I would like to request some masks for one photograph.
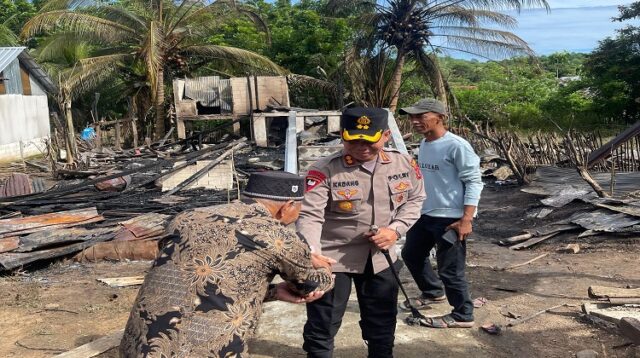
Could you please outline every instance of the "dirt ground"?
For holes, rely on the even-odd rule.
[[[480,215],[475,224],[475,233],[469,245],[467,274],[470,282],[472,298],[485,297],[489,302],[476,310],[476,328],[439,330],[406,326],[401,320],[407,313],[400,313],[396,336],[395,357],[572,357],[582,349],[594,349],[602,357],[640,357],[637,347],[618,347],[626,342],[623,338],[584,321],[580,316],[580,303],[587,298],[587,289],[589,285],[640,286],[640,238],[618,239],[597,238],[577,239],[575,235],[567,234],[541,244],[528,251],[515,251],[493,244],[494,240],[520,233],[521,229],[534,227],[537,222],[527,218],[527,211],[539,205],[538,198],[512,187],[488,187],[483,192]],[[96,278],[141,275],[149,268],[150,262],[79,264],[68,262],[58,262],[44,268],[32,268],[0,277],[0,357],[49,357],[123,328],[138,287],[112,288],[98,282]],[[257,336],[249,345],[254,357],[303,357],[301,332],[305,318],[304,306],[276,302],[267,304]],[[354,296],[348,307],[342,327],[337,337],[335,357],[357,358],[367,356],[360,334],[358,307]],[[524,316],[561,304],[568,305],[511,328],[503,327],[511,320],[502,315],[507,311]],[[529,265],[506,271],[491,269],[523,262],[546,252],[548,256]],[[478,327],[486,322],[503,325],[502,336],[490,336]],[[579,243],[582,250],[577,254],[562,254],[555,251],[568,243]],[[445,314],[450,309],[445,302],[422,312],[428,315]],[[577,208],[577,203],[554,212],[544,222],[550,222]],[[401,274],[411,294],[417,294],[416,288],[405,269]],[[105,353],[101,357],[116,357],[114,350]]]

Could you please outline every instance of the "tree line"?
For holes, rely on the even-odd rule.
[[[237,76],[254,75],[288,75],[292,101],[295,106],[323,109],[339,108],[348,103],[395,108],[425,96],[434,96],[450,104],[453,114],[492,125],[531,129],[610,127],[634,121],[638,115],[638,27],[627,26],[614,37],[602,41],[592,54],[556,54],[538,58],[524,41],[507,30],[517,22],[501,10],[535,7],[549,8],[546,0],[455,0],[438,2],[415,0],[358,1],[336,0],[216,1],[169,0],[0,0],[0,45],[24,44],[60,86],[56,101],[61,108],[70,104],[78,128],[93,119],[88,114],[98,91],[100,113],[118,117],[131,110],[140,119],[146,133],[158,138],[165,133],[170,115],[172,79],[205,75]],[[620,6],[620,16],[614,21],[623,21],[637,17],[639,5]],[[451,49],[472,54],[484,61],[465,61],[442,56]]]

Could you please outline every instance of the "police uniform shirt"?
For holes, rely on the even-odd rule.
[[[306,190],[301,213],[296,225],[298,233],[309,243],[312,251],[336,259],[337,263],[332,266],[333,272],[363,273],[369,256],[372,256],[373,269],[376,273],[389,267],[383,255],[365,235],[370,231],[371,224],[396,230],[403,235],[420,216],[420,209],[425,198],[424,185],[420,171],[415,161],[408,155],[404,155],[393,149],[384,148],[379,155],[373,173],[369,172],[355,159],[344,153],[337,153],[322,159],[312,165],[306,177]],[[389,250],[395,261],[395,246]]]

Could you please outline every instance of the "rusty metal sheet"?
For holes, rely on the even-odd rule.
[[[143,215],[142,215],[120,223],[123,227],[116,236],[115,240],[122,241],[136,240],[163,235],[165,227],[170,216],[168,215],[153,213],[148,213]]]
[[[632,227],[635,225],[640,224],[640,218],[638,218],[621,213],[612,213],[611,211],[604,209],[598,209],[593,211],[574,214],[570,219],[571,222],[579,225],[589,230],[608,232],[626,232],[625,228]]]
[[[218,76],[202,76],[204,77],[188,78],[185,81],[185,96],[201,103],[202,106],[209,107],[221,107],[221,113],[227,113],[231,111],[232,98],[231,83],[229,79],[222,79]]]
[[[57,228],[104,220],[102,216],[98,214],[97,209],[93,207],[46,214],[0,220],[0,237],[12,236],[44,230],[51,228]]]
[[[32,182],[28,174],[20,173],[12,173],[7,179],[5,183],[0,188],[0,197],[9,197],[25,195],[32,194],[33,192]]]

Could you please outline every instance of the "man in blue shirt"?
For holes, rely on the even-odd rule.
[[[419,307],[437,301],[447,300],[453,308],[452,313],[442,316],[428,318],[423,324],[429,327],[440,328],[465,328],[472,327],[474,323],[472,302],[469,295],[467,282],[465,277],[466,239],[472,232],[472,224],[483,187],[478,157],[469,143],[462,138],[448,131],[446,109],[443,103],[434,99],[422,99],[410,107],[402,108],[399,114],[407,114],[415,131],[423,135],[418,158],[418,163],[424,179],[427,196],[421,211],[421,217],[407,233],[407,240],[402,252],[403,259],[422,293],[420,297],[415,298],[414,304]],[[429,252],[436,245],[436,252],[438,275],[432,269],[429,260]]]

